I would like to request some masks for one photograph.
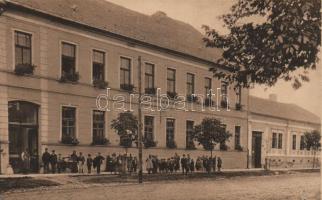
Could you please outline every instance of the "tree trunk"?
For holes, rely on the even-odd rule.
[[[316,152],[317,151],[313,150],[313,165],[312,167],[314,170],[315,166],[315,158]]]

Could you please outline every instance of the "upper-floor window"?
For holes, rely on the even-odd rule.
[[[207,77],[205,79],[205,87],[204,85],[205,91],[205,98],[211,98],[212,81],[212,79]]]
[[[278,148],[281,149],[282,149],[283,138],[283,134],[279,133],[278,136]]]
[[[105,139],[105,112],[103,111],[94,110],[93,113],[93,125],[92,129],[93,143],[96,144],[102,144],[104,139]]]
[[[120,59],[121,63],[120,70],[120,80],[121,88],[125,85],[130,85],[131,83],[131,59],[129,58],[121,57]]]
[[[242,90],[241,86],[238,86],[236,89],[236,103],[240,105],[241,105],[241,96]]]
[[[175,88],[176,80],[176,71],[173,69],[168,68],[167,71],[167,92],[170,93],[174,93],[176,92]]]
[[[155,68],[154,65],[149,63],[145,63],[145,89],[148,94],[149,92],[149,90],[154,89],[154,82],[155,70],[154,72]]]
[[[105,52],[100,51],[96,50],[93,50],[93,54],[92,73],[92,79],[93,81],[97,81],[99,80],[104,81],[105,79]]]
[[[300,140],[300,150],[304,150],[305,148],[305,140],[304,142],[305,138],[304,140],[304,135],[301,135]]]
[[[31,42],[32,35],[30,34],[18,31],[15,31],[15,64],[16,66],[20,64],[27,64],[31,65],[32,63],[32,40]]]
[[[296,145],[297,147],[296,142],[296,136],[295,133],[292,137],[292,149],[295,150],[296,150]]]
[[[75,138],[76,136],[76,108],[72,107],[68,107],[64,106],[63,108],[62,106],[62,138],[63,142],[64,140],[68,141],[71,138]]]
[[[187,83],[186,81],[187,87],[187,95],[191,95],[195,93],[194,88],[194,82],[195,82],[194,78],[194,74],[188,73],[187,74]]]
[[[277,133],[273,132],[272,135],[272,148],[277,148]]]
[[[227,101],[227,100],[228,96],[227,98],[228,92],[228,83],[224,81],[222,81],[221,84],[221,100],[223,101]]]
[[[76,70],[76,45],[64,42],[62,42],[62,59],[61,57],[62,65],[62,76],[64,76],[68,77],[68,75],[72,75],[75,74]]]

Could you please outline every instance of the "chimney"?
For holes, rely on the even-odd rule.
[[[273,93],[271,94],[269,94],[269,100],[276,102],[277,102],[277,95]]]

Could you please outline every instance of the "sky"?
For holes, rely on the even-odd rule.
[[[227,33],[227,30],[223,26],[223,24],[219,17],[229,11],[235,0],[108,0],[108,1],[145,14],[150,15],[158,11],[163,11],[170,17],[190,24],[200,31],[202,32],[201,25],[208,25],[222,33]],[[252,95],[264,98],[268,98],[269,94],[273,93],[277,95],[278,101],[288,103],[294,103],[308,110],[321,117],[321,112],[322,106],[320,106],[321,98],[321,83],[322,71],[319,63],[318,69],[309,73],[310,82],[305,84],[300,88],[296,90],[293,89],[290,82],[278,81],[274,87],[268,88],[265,86],[255,86],[255,88],[250,91]]]

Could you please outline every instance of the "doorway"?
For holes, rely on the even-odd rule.
[[[38,110],[39,106],[35,104],[29,102],[19,101],[13,101],[8,103],[9,125],[9,161],[15,173],[23,173],[38,172],[38,164],[39,160],[38,151]],[[26,152],[28,156],[25,162],[22,161],[22,152]]]
[[[254,168],[260,168],[262,167],[261,162],[261,155],[262,137],[262,132],[254,131],[252,133],[252,164]]]

